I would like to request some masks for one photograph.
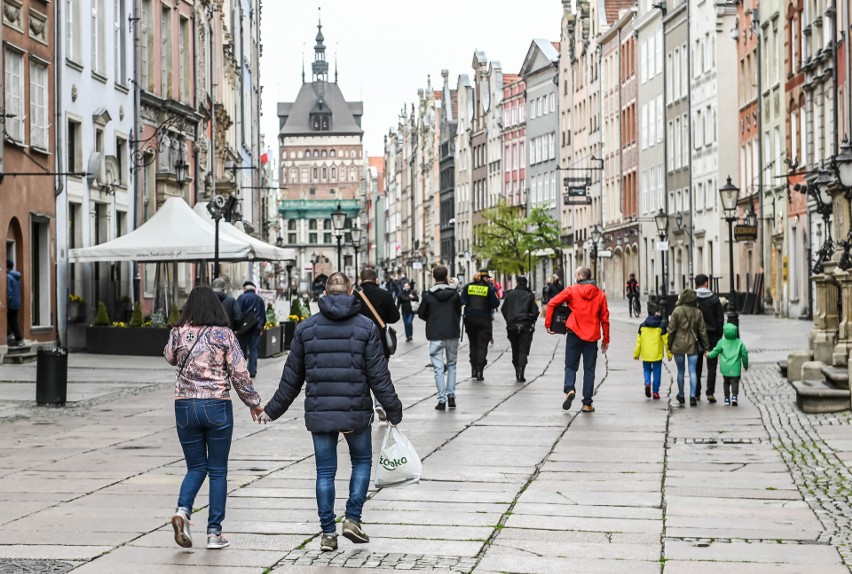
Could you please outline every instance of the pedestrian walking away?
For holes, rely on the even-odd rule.
[[[212,289],[201,285],[191,291],[178,323],[171,331],[163,354],[168,363],[177,367],[174,408],[177,434],[183,450],[187,470],[181,485],[175,513],[171,520],[177,545],[188,548],[193,546],[190,522],[195,499],[205,479],[209,479],[209,503],[207,533],[207,549],[218,549],[228,546],[229,542],[222,532],[226,504],[228,460],[233,431],[233,410],[230,393],[232,387],[244,404],[250,408],[254,421],[262,413],[261,398],[252,385],[245,360],[224,310]]]
[[[667,347],[667,326],[661,315],[660,307],[656,304],[648,302],[648,316],[639,328],[634,354],[634,360],[642,360],[643,364],[644,384],[645,397],[659,400],[660,396],[661,373],[664,351],[668,356],[668,360],[672,361],[672,356]]]
[[[708,354],[708,358],[721,358],[720,365],[720,370],[723,377],[724,403],[734,407],[738,406],[738,397],[741,374],[741,368],[747,371],[749,367],[747,348],[738,335],[738,327],[730,322],[723,326],[723,337]]]
[[[243,284],[244,291],[236,301],[243,319],[250,314],[254,314],[257,319],[256,326],[240,336],[239,340],[243,353],[247,359],[250,377],[255,377],[257,372],[257,364],[260,339],[266,319],[266,306],[262,297],[256,293],[256,287],[254,283],[246,280]]]
[[[702,313],[707,331],[708,341],[708,349],[713,349],[723,336],[724,318],[724,311],[718,296],[709,289],[709,278],[705,274],[700,274],[695,277],[696,294],[698,298],[698,307]],[[715,390],[718,358],[712,358],[708,355],[706,359],[707,370],[706,395],[708,402],[716,403]],[[705,361],[704,357],[699,356],[696,368],[697,387],[696,392],[696,401],[701,399],[703,365]]]
[[[564,394],[563,409],[569,410],[576,395],[575,384],[581,356],[583,360],[583,412],[594,412],[593,400],[597,351],[597,341],[602,339],[601,351],[606,354],[610,340],[610,328],[609,313],[606,295],[591,278],[591,270],[587,267],[581,266],[575,272],[576,284],[566,288],[548,302],[545,324],[548,333],[554,333],[551,329],[555,309],[564,302],[571,311],[566,321],[566,342],[565,369],[563,389]]]
[[[426,335],[430,348],[430,358],[438,394],[436,410],[455,409],[456,405],[455,389],[457,376],[457,356],[460,336],[461,300],[457,291],[448,285],[448,269],[442,265],[438,265],[431,270],[435,284],[430,290],[423,294],[422,301],[418,310],[418,317],[426,322]]]
[[[388,290],[380,288],[378,284],[378,274],[373,268],[363,268],[360,273],[360,290],[357,295],[364,301],[359,312],[372,321],[381,330],[384,326],[380,323],[391,324],[400,321],[400,314],[397,306],[394,302],[394,297]],[[375,412],[381,421],[386,421],[386,414],[380,403],[374,399]],[[386,361],[391,354],[388,348],[385,337],[380,336]],[[377,311],[374,315],[367,302]]]
[[[242,319],[242,314],[238,305],[235,299],[225,291],[226,283],[224,279],[220,278],[213,279],[211,286],[229,319],[229,327],[234,330],[238,328]]]
[[[285,363],[277,391],[257,421],[265,423],[276,420],[287,411],[305,386],[305,426],[312,434],[316,468],[316,493],[318,513],[322,529],[321,551],[337,550],[336,516],[334,511],[338,437],[342,434],[349,448],[352,470],[349,485],[349,495],[342,527],[342,535],[356,544],[370,541],[360,522],[369,485],[372,462],[371,423],[373,419],[372,392],[384,408],[391,424],[398,425],[402,418],[402,405],[393,386],[382,346],[379,330],[373,322],[360,314],[361,302],[354,296],[352,281],[343,273],[335,272],[328,278],[325,291],[319,300],[320,312],[300,323],[296,330],[289,355]]]
[[[517,287],[506,292],[501,309],[502,314],[506,322],[507,336],[510,342],[512,351],[512,363],[515,368],[516,382],[526,382],[525,373],[534,332],[536,320],[540,313],[535,301],[535,297],[528,287],[526,277],[520,276],[516,278]]]
[[[562,283],[558,274],[553,274],[547,288],[547,303],[554,297],[563,291],[564,289],[563,283]]]
[[[639,318],[641,311],[639,300],[640,296],[639,284],[635,277],[635,273],[630,273],[629,278],[625,285],[625,293],[628,301],[629,317],[633,317],[634,315]]]
[[[707,353],[708,345],[707,332],[703,316],[697,305],[697,295],[693,289],[688,288],[683,291],[670,318],[668,329],[668,342],[669,350],[674,356],[677,367],[678,394],[676,399],[681,405],[685,403],[684,390],[685,371],[688,369],[690,381],[690,406],[696,406],[697,377],[696,366],[700,356]]]
[[[415,314],[412,306],[412,302],[419,301],[418,295],[412,288],[409,282],[402,283],[401,291],[397,297],[397,304],[401,312],[407,342],[413,341],[413,321]]]
[[[7,339],[11,339],[10,346],[23,346],[23,338],[19,322],[19,314],[22,304],[22,276],[20,272],[14,269],[14,263],[11,259],[7,259],[6,263],[7,267],[6,274],[7,290]]]
[[[461,302],[464,307],[464,326],[468,339],[472,377],[479,381],[484,381],[484,370],[487,364],[487,353],[488,347],[493,337],[493,313],[500,305],[495,288],[488,283],[489,275],[488,270],[481,270],[475,274],[472,281],[463,288],[461,296]]]

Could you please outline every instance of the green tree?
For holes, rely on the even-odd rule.
[[[489,268],[508,274],[523,274],[529,271],[527,267],[529,253],[549,248],[559,248],[560,223],[552,217],[547,209],[539,207],[532,210],[528,217],[522,217],[518,209],[502,203],[486,211],[482,215],[486,222],[476,229],[476,254],[483,259],[489,259]]]
[[[143,317],[140,304],[137,301],[134,305],[132,314],[129,322],[129,326],[134,327],[141,327],[143,323]]]
[[[168,316],[167,323],[169,327],[174,327],[180,320],[180,311],[176,303],[172,303],[170,307]]]
[[[110,318],[107,309],[105,305],[102,301],[99,301],[94,323],[95,326],[107,326],[111,325]]]

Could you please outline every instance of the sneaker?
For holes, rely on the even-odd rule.
[[[679,393],[676,397],[677,400],[679,404],[683,405],[685,403],[685,399],[684,395],[680,394]]]
[[[591,413],[595,412],[595,408],[591,405],[583,405],[581,411],[585,413]]]
[[[714,398],[716,397],[712,394],[708,394],[707,397],[708,404],[709,403],[715,403],[718,401]]]
[[[733,396],[731,400],[731,406],[734,407],[738,406],[738,400],[737,396]]]
[[[652,394],[654,400],[659,400],[660,398],[660,394],[658,392],[654,392],[653,395]]]
[[[451,395],[449,397],[448,395],[448,400],[447,405],[449,409],[454,409],[456,408],[456,404],[455,397]]]
[[[652,394],[651,387],[651,385],[645,383],[644,388],[645,396],[646,398],[650,398]]]
[[[332,533],[328,534],[324,533],[321,538],[320,547],[321,551],[326,552],[334,551],[338,549],[338,544],[337,539],[338,537],[336,533]]]
[[[731,401],[729,397],[727,395],[724,399],[724,404],[726,405],[730,405],[731,403]]]
[[[221,549],[229,546],[231,542],[220,533],[209,533],[207,537],[207,549]]]
[[[374,409],[376,414],[377,415],[379,420],[383,422],[387,421],[387,415],[384,409],[381,405],[376,405]]]
[[[369,542],[369,537],[362,528],[360,523],[347,517],[342,521],[342,535],[354,543],[359,544]]]
[[[565,399],[562,405],[563,410],[569,410],[571,407],[573,401],[576,394],[574,390],[570,390],[565,396]]]
[[[443,411],[446,410],[446,404],[445,402],[441,402],[439,401],[434,409],[437,410]]]
[[[690,397],[690,406],[693,407],[697,406],[697,401],[696,397]]]
[[[178,509],[171,519],[171,523],[174,529],[174,535],[175,541],[180,547],[187,548],[192,548],[192,539],[190,529],[190,522],[189,517],[183,509]]]

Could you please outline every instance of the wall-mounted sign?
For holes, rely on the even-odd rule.
[[[739,224],[734,226],[733,232],[735,241],[755,241],[757,238],[757,225],[745,225]]]
[[[576,205],[574,206],[591,205],[592,201],[591,197],[587,196],[581,197],[573,197],[569,195],[563,196],[563,204],[567,206]]]
[[[583,197],[587,195],[587,188],[584,184],[583,186],[568,186],[568,195],[574,197]]]

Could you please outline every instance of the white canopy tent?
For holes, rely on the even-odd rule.
[[[223,236],[233,240],[248,243],[251,247],[254,255],[253,259],[257,260],[274,261],[295,260],[295,250],[277,247],[254,237],[238,229],[231,223],[224,221],[220,221],[219,225],[220,241]],[[215,227],[215,222],[203,203],[197,203],[193,209],[197,215],[210,225]]]
[[[108,242],[94,246],[69,250],[69,258],[72,263],[125,261],[148,262],[177,262],[214,260],[214,229],[212,225],[198,216],[182,198],[168,198],[148,221],[134,231]],[[225,236],[219,236],[219,258],[223,261],[234,261],[255,259],[255,254],[250,244]]]

